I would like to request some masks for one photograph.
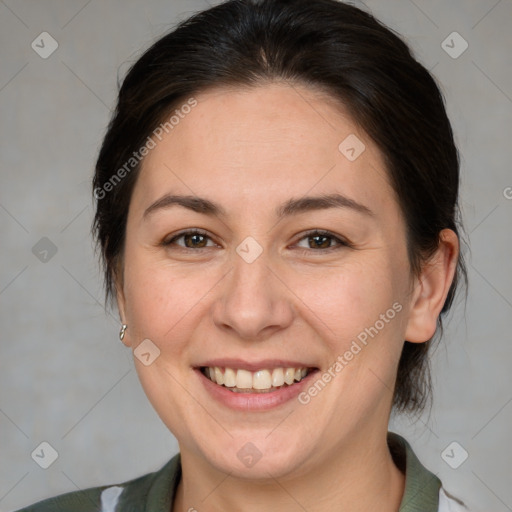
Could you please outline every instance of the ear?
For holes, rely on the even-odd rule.
[[[439,246],[435,253],[424,266],[421,274],[417,279],[412,294],[413,294],[405,336],[405,340],[414,343],[419,343],[427,341],[432,338],[436,330],[438,318],[443,307],[454,277],[457,266],[459,251],[459,241],[455,232],[450,229],[443,229],[439,236]]]

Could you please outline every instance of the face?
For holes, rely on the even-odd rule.
[[[222,471],[252,478],[309,472],[348,446],[386,431],[396,371],[408,323],[411,299],[411,278],[405,243],[405,225],[378,149],[341,106],[313,89],[274,83],[245,90],[218,89],[196,96],[197,104],[146,156],[131,199],[126,232],[123,278],[117,294],[123,321],[129,325],[124,342],[134,349],[137,371],[147,396],[166,425],[178,439],[182,454]]]

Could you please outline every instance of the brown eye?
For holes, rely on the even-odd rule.
[[[184,241],[185,241],[185,246],[189,248],[195,248],[199,247],[201,248],[206,246],[206,242],[207,238],[203,235],[199,234],[188,234],[182,236]]]
[[[167,246],[177,245],[177,246],[188,249],[200,249],[210,247],[213,245],[208,245],[208,241],[211,241],[211,238],[205,233],[195,230],[183,232],[162,243],[162,245]],[[178,243],[179,239],[183,241],[182,243]]]
[[[307,249],[327,250],[331,250],[338,249],[342,247],[349,247],[350,245],[348,242],[343,240],[329,232],[317,231],[312,232],[308,233],[300,239],[298,246],[304,248],[306,247],[300,243],[307,239]]]
[[[316,236],[312,236],[308,237],[310,241],[309,246],[310,244],[310,248],[321,248],[323,249],[328,248],[332,245],[330,245],[332,238],[327,236],[321,235],[314,235]],[[313,243],[310,242],[313,241]]]

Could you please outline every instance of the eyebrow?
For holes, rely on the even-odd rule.
[[[344,208],[351,209],[361,214],[372,217],[376,214],[366,206],[350,198],[338,193],[316,196],[308,196],[296,199],[290,199],[281,205],[276,210],[276,217],[280,219],[284,217],[316,210],[323,210],[333,208]],[[195,212],[211,216],[224,217],[228,216],[225,209],[219,204],[208,199],[190,195],[179,195],[167,194],[162,197],[150,205],[144,212],[143,219],[145,219],[151,214],[159,210],[166,209],[176,205],[186,208]]]

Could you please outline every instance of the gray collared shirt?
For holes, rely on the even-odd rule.
[[[103,486],[65,494],[43,501],[20,510],[17,512],[171,512],[176,490],[181,477],[181,469],[180,454],[178,453],[160,470],[121,484],[110,486]],[[405,474],[405,488],[399,512],[458,512],[466,511],[462,504],[445,493],[439,478],[424,467],[417,458],[408,442],[396,433],[388,432],[388,443],[395,462]]]

